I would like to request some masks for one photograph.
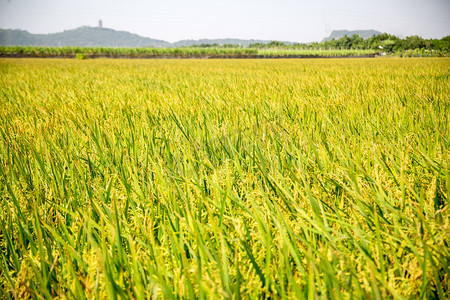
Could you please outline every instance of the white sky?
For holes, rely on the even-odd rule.
[[[107,0],[0,0],[0,29],[22,29],[34,33],[52,33],[84,26],[97,26],[98,20],[102,18],[104,27],[128,31],[144,36],[172,42],[183,39],[220,38],[231,38],[277,40],[300,42],[319,41],[335,29],[373,29],[402,36],[419,35],[425,38],[440,38],[450,34],[450,0],[343,0],[339,1],[325,0],[306,1],[302,0],[231,0],[222,1],[204,0],[129,0],[123,1]]]

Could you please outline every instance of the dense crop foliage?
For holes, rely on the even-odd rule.
[[[339,56],[343,57],[352,56],[357,56],[374,55],[376,51],[370,50],[314,50],[292,49],[257,49],[236,47],[232,48],[191,47],[179,48],[113,48],[95,47],[91,48],[85,47],[32,47],[6,46],[0,48],[0,56],[37,57],[76,57],[77,54],[81,54],[88,58],[108,57],[113,58],[164,58],[168,57],[185,58],[258,58],[301,57],[334,57]]]
[[[289,49],[278,49],[276,48],[272,49],[259,49],[257,54],[266,57],[274,57],[272,58],[281,57],[306,57],[340,57],[363,56],[374,56],[375,51],[371,50],[340,50],[336,49],[332,50],[296,49],[295,48]]]
[[[448,56],[450,51],[450,36],[443,37],[442,39],[424,39],[418,36],[410,36],[403,39],[397,37],[386,33],[383,33],[378,35],[374,35],[368,39],[364,39],[357,34],[350,36],[345,35],[344,37],[320,42],[314,42],[306,44],[288,44],[283,42],[275,41],[268,43],[256,43],[248,45],[250,48],[267,49],[278,49],[293,50],[297,49],[310,50],[325,49],[329,50],[334,49],[344,50],[357,49],[385,52],[401,56],[406,52],[414,53],[417,56],[428,56],[433,57]]]
[[[365,299],[396,298],[447,298],[450,292],[449,145],[450,100],[449,59],[247,60],[21,60],[0,60],[0,291],[3,297],[136,298],[158,297],[171,298],[314,298]]]
[[[0,47],[0,55],[14,55],[36,57],[58,57],[62,56],[73,57],[77,54],[84,54],[88,57],[126,57],[135,58],[170,57],[202,57],[206,56],[217,57],[235,57],[257,55],[257,49],[231,48],[195,48],[191,47],[187,48],[125,48],[113,47],[109,48],[105,47],[32,47],[10,46],[6,46],[4,47]]]

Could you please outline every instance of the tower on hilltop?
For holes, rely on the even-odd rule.
[[[103,27],[103,23],[101,19],[99,19],[98,23],[98,27],[101,28]]]

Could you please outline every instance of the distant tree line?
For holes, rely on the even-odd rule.
[[[287,49],[324,50],[374,50],[378,52],[395,53],[399,53],[412,50],[416,50],[420,53],[426,51],[438,51],[444,53],[450,53],[450,35],[440,39],[425,39],[416,35],[407,37],[403,39],[386,33],[382,33],[371,37],[365,40],[357,34],[350,37],[346,35],[339,39],[333,39],[328,41],[307,43],[303,44],[299,43],[287,43],[279,41],[272,41],[268,43],[254,43],[249,45],[248,48],[261,49]],[[201,44],[190,47],[203,48],[234,48],[243,46],[230,44]]]
[[[336,40],[334,39],[320,43],[311,43],[310,45],[314,47],[334,48],[357,49],[379,49],[383,52],[387,52],[391,53],[417,49],[438,50],[446,52],[450,51],[450,36],[447,36],[441,39],[425,39],[416,35],[407,37],[403,39],[399,38],[394,35],[384,33],[379,35],[375,35],[365,40],[356,34],[350,37],[346,36]]]
[[[225,44],[211,43],[213,44],[207,43],[202,43],[197,45],[183,46],[186,48],[245,48],[241,45],[237,44]]]
[[[304,44],[296,43],[288,43],[280,41],[273,41],[265,43],[261,42],[251,44],[247,47],[237,44],[202,43],[194,46],[162,48],[141,47],[137,48],[113,47],[50,47],[16,46],[0,46],[0,57],[74,57],[82,59],[86,58],[107,57],[145,58],[174,57],[186,58],[191,57],[220,58],[278,58],[323,57],[373,57],[387,53],[394,56],[409,57],[429,57],[450,56],[450,36],[439,39],[424,39],[418,36],[411,36],[403,39],[384,33],[364,39],[357,34],[327,41]]]

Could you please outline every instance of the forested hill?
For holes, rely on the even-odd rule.
[[[59,33],[45,34],[33,34],[22,30],[0,29],[0,46],[49,46],[53,47],[66,46],[93,47],[186,47],[205,44],[214,45],[240,45],[247,48],[250,44],[261,43],[265,44],[271,41],[248,39],[250,40],[227,38],[229,39],[211,39],[189,40],[181,40],[173,43],[141,36],[124,31],[118,31],[113,29],[96,27],[84,27],[64,31]],[[285,44],[291,44],[289,41]]]
[[[275,49],[288,47],[307,49],[313,48],[338,49],[381,49],[385,52],[397,52],[412,49],[442,50],[447,54],[450,46],[449,36],[440,39],[426,39],[416,36],[401,38],[374,30],[337,30],[332,32],[330,36],[320,43],[316,42],[304,44],[288,42],[256,40],[232,39],[217,39],[183,40],[173,43],[141,36],[125,31],[118,31],[110,28],[92,27],[86,26],[58,33],[44,34],[33,34],[22,30],[0,29],[0,46],[34,46],[61,47],[65,46],[88,47],[114,47],[137,48],[147,47],[152,48],[195,47],[210,47],[217,48],[242,47]]]
[[[0,29],[0,45],[9,46],[54,46],[52,47],[65,46],[96,47],[171,47],[171,44],[165,41],[144,37],[124,31],[117,31],[112,29],[96,27],[89,27],[85,26],[76,29],[63,31],[59,33],[45,34],[33,34],[22,30]]]
[[[381,34],[381,32],[374,30],[355,30],[351,31],[347,30],[333,30],[329,37],[324,38],[322,41],[323,42],[332,40],[333,38],[337,40],[347,35],[349,37],[354,36],[352,35],[356,34],[365,39],[372,37],[372,36]]]
[[[205,44],[230,45],[240,45],[245,47],[255,43],[268,43],[271,41],[256,40],[252,39],[248,40],[238,39],[212,39],[190,40],[183,40],[172,43],[164,41],[141,36],[124,31],[118,31],[113,29],[96,27],[89,27],[85,26],[76,29],[63,31],[59,33],[45,34],[33,34],[22,30],[0,29],[0,46],[49,46],[53,47],[66,46],[95,47],[182,47]]]
[[[182,47],[198,45],[240,45],[244,47],[247,47],[252,44],[258,43],[267,44],[271,42],[272,41],[264,40],[256,40],[252,39],[248,40],[238,39],[233,39],[229,38],[227,39],[211,39],[189,40],[181,40],[173,43],[173,46],[178,47]],[[287,44],[291,44],[290,42],[286,42]]]

